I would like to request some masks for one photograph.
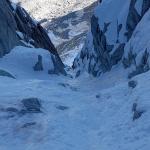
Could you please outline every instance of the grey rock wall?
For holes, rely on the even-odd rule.
[[[124,49],[126,45],[126,44],[130,39],[136,27],[150,7],[150,1],[146,0],[143,0],[142,7],[141,14],[137,12],[136,5],[137,0],[130,0],[129,10],[127,16],[126,23],[124,24],[119,24],[117,20],[116,26],[117,32],[117,41],[112,44],[114,45],[110,45],[108,41],[106,31],[108,34],[107,30],[109,30],[109,26],[111,25],[111,22],[101,22],[105,25],[103,25],[103,30],[99,25],[99,21],[101,21],[97,17],[93,16],[91,20],[91,30],[92,38],[94,39],[89,39],[93,41],[87,41],[86,45],[78,56],[75,60],[73,64],[73,68],[78,74],[78,72],[82,73],[82,70],[86,70],[88,73],[93,75],[94,76],[98,76],[102,73],[104,73],[111,70],[112,66],[116,65],[118,62],[123,63],[124,67],[127,68],[131,66],[134,62],[135,57],[132,51],[128,54],[128,58],[123,58],[124,53]],[[144,66],[142,63],[139,67],[135,66],[138,68],[137,71],[130,75],[129,76],[133,77],[133,74],[138,74],[146,70],[150,67],[144,67],[147,66],[145,62]],[[121,34],[126,38],[126,41],[122,42],[119,39],[120,32],[123,26],[125,26],[126,30],[126,32]],[[114,34],[114,42],[115,40],[116,36]],[[145,55],[147,56],[147,54],[145,51]],[[145,58],[143,55],[143,59],[145,60]],[[93,44],[88,44],[91,42]]]
[[[9,52],[13,47],[19,44],[19,38],[18,38],[16,33],[17,27],[17,25],[13,15],[12,11],[9,6],[7,1],[5,0],[1,0],[0,3],[0,57],[1,57],[5,54]]]

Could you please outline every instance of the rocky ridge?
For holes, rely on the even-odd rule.
[[[75,60],[73,66],[73,68],[80,74],[84,70],[91,74],[95,76],[99,76],[101,74],[111,70],[112,67],[120,62],[123,64],[124,68],[131,68],[128,75],[129,79],[137,74],[144,72],[149,69],[148,59],[149,57],[149,48],[144,46],[145,42],[148,42],[148,38],[142,38],[143,48],[140,46],[143,55],[138,57],[140,51],[137,52],[134,46],[139,44],[135,37],[140,38],[141,35],[145,36],[143,31],[147,30],[146,35],[150,29],[147,28],[148,24],[148,15],[150,6],[150,2],[146,0],[141,0],[139,1],[135,0],[125,1],[115,0],[115,6],[113,0],[109,1],[108,3],[104,0],[99,5],[96,10],[95,14],[92,18],[91,25],[91,31],[89,34],[85,45],[81,52]],[[140,64],[138,66],[137,64],[139,60]],[[145,25],[146,19],[147,21],[147,25]],[[137,61],[136,58],[140,58]],[[138,24],[143,24],[142,26]],[[107,10],[111,10],[108,12]]]

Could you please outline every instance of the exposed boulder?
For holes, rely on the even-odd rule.
[[[128,84],[129,87],[134,89],[137,85],[137,82],[133,80],[131,81],[129,81]]]
[[[42,108],[40,100],[37,98],[27,98],[25,99],[24,99],[21,101],[23,105],[24,109],[23,107],[22,113],[40,113],[41,111],[41,106]]]

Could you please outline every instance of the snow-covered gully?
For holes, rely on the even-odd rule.
[[[140,149],[147,150],[149,145],[148,142],[149,140],[147,132],[149,131],[149,110],[147,109],[149,106],[148,91],[150,90],[148,84],[150,80],[149,72],[134,79],[137,84],[135,88],[129,86],[126,77],[124,76],[125,72],[118,66],[114,68],[110,73],[107,73],[99,78],[94,78],[86,74],[85,74],[78,78],[72,79],[68,77],[53,75],[48,75],[46,70],[49,62],[45,61],[43,66],[46,71],[40,72],[34,72],[32,67],[36,61],[38,54],[39,54],[46,58],[46,52],[39,49],[36,53],[32,49],[29,51],[24,49],[21,54],[22,61],[18,62],[20,58],[19,47],[13,50],[0,61],[0,67],[12,74],[16,79],[0,76],[0,87],[1,91],[0,96],[1,101],[0,110],[0,150],[47,150],[51,149],[56,150],[108,150],[110,149],[115,150]],[[40,112],[35,112],[31,110],[26,111],[25,105],[22,100],[32,98],[37,98],[40,103]],[[145,112],[138,119],[133,121],[134,113],[132,109],[134,103],[138,104],[138,110]]]
[[[27,12],[20,6],[7,0],[0,0],[0,150],[150,150],[150,138],[149,134],[150,130],[150,102],[149,98],[150,84],[150,22],[150,1],[146,0],[101,0],[92,18],[91,28],[83,47],[79,53],[72,64],[72,60],[75,55],[74,51],[68,52],[70,54],[65,62],[71,64],[71,68],[64,65],[55,47],[46,31],[39,22],[33,20]],[[32,4],[37,3],[33,8],[49,4],[50,0],[32,0]],[[61,6],[56,0],[52,0],[55,5],[49,5],[52,11],[58,5],[58,9],[53,14],[55,15]],[[49,13],[49,9],[42,8],[43,13],[33,10],[37,15],[41,14],[40,21],[43,15]],[[60,12],[64,11],[64,13],[70,12],[70,5],[66,5],[67,11],[62,8]],[[75,25],[80,20],[84,22],[80,17],[80,13],[76,12],[77,18]],[[28,0],[14,0],[17,2],[24,1],[26,5]],[[76,6],[84,6],[88,1],[84,0],[85,3]],[[72,1],[71,6],[75,4],[76,0]],[[76,33],[72,29],[69,29],[69,32]],[[90,4],[95,1],[89,0]]]

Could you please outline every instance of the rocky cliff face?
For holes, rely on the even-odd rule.
[[[17,27],[17,25],[11,9],[10,10],[10,5],[8,5],[8,3],[11,4],[10,3],[4,0],[1,0],[0,3],[0,55],[1,57],[5,54],[9,52],[15,45],[19,44],[19,38],[18,38],[16,33]]]
[[[65,72],[63,68],[64,67],[58,54],[47,33],[40,24],[36,23],[23,8],[12,3],[8,0],[1,0],[0,3],[0,50],[0,56],[2,56],[7,53],[14,47],[18,45],[24,45],[22,46],[32,47],[43,48],[47,50],[52,54],[54,55],[55,59],[55,64],[57,61],[57,70],[60,70],[57,72],[60,72],[64,74]]]
[[[136,65],[134,60],[137,56],[136,49],[133,49],[133,42],[131,45],[131,40],[135,39],[136,36],[140,36],[141,32],[142,32],[142,39],[144,39],[142,44],[144,47],[144,43],[148,42],[148,39],[144,37],[144,32],[140,31],[141,30],[146,30],[147,28],[147,33],[145,32],[146,35],[149,31],[147,27],[149,22],[147,20],[147,25],[143,23],[143,25],[139,29],[138,26],[141,22],[143,22],[146,15],[149,11],[150,5],[150,1],[144,0],[132,0],[128,1],[120,0],[112,0],[107,3],[107,0],[103,0],[99,5],[96,10],[95,14],[92,18],[91,25],[91,33],[89,33],[89,36],[83,49],[74,62],[73,67],[78,73],[84,70],[91,74],[95,76],[99,76],[100,74],[111,70],[112,67],[120,62],[122,62],[125,68],[130,67],[130,69],[134,61],[134,69],[135,67],[134,73],[128,73],[130,78],[138,72],[142,72],[144,71],[143,67],[148,60],[149,53],[149,49],[141,49],[141,51],[145,51],[140,61],[141,61],[140,68]],[[138,45],[137,41],[133,41]],[[130,42],[130,51],[129,49],[129,45]],[[149,67],[146,67],[147,71]]]

